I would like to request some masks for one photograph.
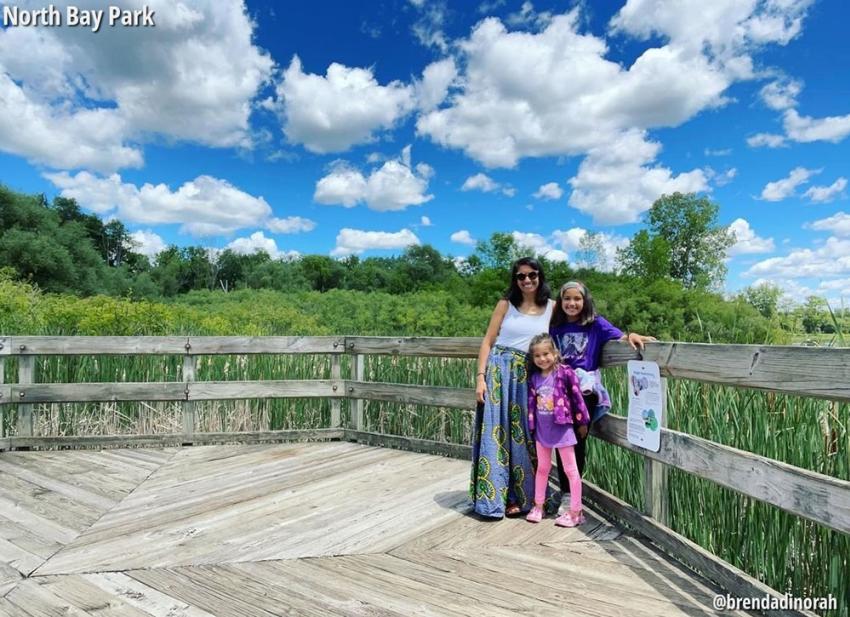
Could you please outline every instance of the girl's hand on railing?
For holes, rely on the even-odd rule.
[[[652,336],[644,336],[634,332],[626,334],[625,339],[633,349],[637,350],[638,348],[643,351],[645,342],[654,342],[658,340]]]
[[[478,374],[476,384],[476,395],[478,403],[483,403],[485,394],[487,390],[485,378],[484,374]]]

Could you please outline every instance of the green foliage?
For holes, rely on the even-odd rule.
[[[727,250],[736,240],[727,228],[716,225],[718,206],[707,199],[693,194],[678,193],[664,195],[655,202],[645,216],[649,229],[638,232],[629,247],[621,251],[620,258],[624,271],[635,276],[653,278],[666,275],[681,282],[686,288],[716,288],[722,284],[726,271],[724,260]]]

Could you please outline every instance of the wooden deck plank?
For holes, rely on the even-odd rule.
[[[658,616],[710,614],[714,588],[588,509],[588,522],[575,530],[556,527],[551,517],[534,526],[521,519],[484,520],[468,513],[465,491],[469,472],[466,461],[340,442],[176,448],[152,462],[136,466],[130,451],[52,453],[45,468],[33,468],[33,453],[24,453],[26,471],[54,480],[59,491],[86,490],[95,469],[106,469],[118,484],[142,477],[136,486],[99,518],[70,541],[61,532],[78,533],[60,523],[71,521],[58,507],[69,497],[43,486],[35,490],[20,476],[0,480],[0,615],[113,617],[266,617],[282,615],[457,616],[503,615]],[[49,556],[27,579],[13,565],[24,572]],[[67,455],[69,464],[64,472],[61,462]]]

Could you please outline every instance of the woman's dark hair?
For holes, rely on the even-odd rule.
[[[517,308],[522,304],[523,296],[516,277],[520,266],[528,266],[538,273],[538,286],[536,291],[535,302],[538,306],[545,306],[550,298],[550,289],[546,281],[545,273],[536,259],[529,257],[524,257],[517,260],[513,263],[511,272],[510,285],[503,297]]]
[[[583,282],[579,281],[570,281],[561,286],[555,306],[553,310],[550,322],[550,328],[556,327],[568,322],[566,314],[563,309],[562,298],[564,292],[568,289],[575,288],[579,290],[583,297],[583,307],[578,317],[578,323],[581,325],[589,325],[597,316],[593,299],[589,290]]]
[[[548,333],[541,333],[532,337],[528,351],[528,375],[541,371],[536,365],[533,359],[533,351],[535,346],[542,343],[547,343],[551,346],[556,361],[555,366],[557,367],[562,359],[557,346],[554,341]]]

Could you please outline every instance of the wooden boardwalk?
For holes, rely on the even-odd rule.
[[[642,616],[715,614],[710,605],[716,590],[636,538],[619,530],[590,511],[587,523],[575,531],[555,527],[551,518],[536,526],[521,520],[484,521],[467,514],[468,462],[341,442],[90,451],[14,452],[0,454],[0,615],[27,617],[58,616],[172,617],[314,615],[635,615]]]

